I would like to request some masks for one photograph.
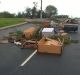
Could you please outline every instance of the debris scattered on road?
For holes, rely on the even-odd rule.
[[[2,37],[4,38],[0,38],[0,43],[4,44],[7,43],[8,43],[8,41],[7,37]]]
[[[14,44],[19,45],[21,45],[21,42],[16,42],[14,39]]]

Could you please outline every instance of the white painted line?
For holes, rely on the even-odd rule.
[[[24,66],[36,53],[37,51],[36,49],[27,59],[19,66]]]

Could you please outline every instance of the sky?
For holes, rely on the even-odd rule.
[[[59,15],[65,14],[63,15],[69,15],[71,17],[80,17],[80,0],[43,0],[43,11],[46,7],[46,6],[50,5],[54,5],[58,10]],[[33,6],[33,2],[37,2],[38,4],[37,3],[37,8],[40,9],[40,0],[0,0],[0,12],[5,11],[9,11],[11,13],[16,13],[20,12],[25,11],[26,8],[28,7],[32,8]]]

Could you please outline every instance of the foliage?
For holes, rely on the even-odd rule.
[[[41,39],[41,33],[40,32],[41,28],[42,27],[38,28],[36,32],[34,34],[33,38],[39,40]]]
[[[79,40],[71,40],[72,43],[79,43]]]
[[[27,7],[29,8],[25,8],[27,9],[23,12],[18,12],[18,14],[14,15],[16,14],[12,14],[9,12],[5,11],[0,13],[0,17],[3,18],[15,18],[13,17],[22,18],[26,17],[29,18],[40,18],[40,16],[41,10],[37,10],[37,6],[33,5],[35,6],[32,8]],[[57,13],[57,8],[51,5],[49,5],[48,7],[47,5],[45,12],[43,9],[42,13],[43,17],[44,18],[48,17],[49,19],[52,15],[56,15]]]
[[[20,41],[22,37],[23,33],[22,31],[18,30],[17,31],[11,32],[9,34],[9,38],[11,38],[13,40]]]
[[[64,38],[64,44],[66,45],[67,44],[76,43],[80,42],[77,40],[73,40],[69,38],[71,37],[66,37],[62,36],[58,35],[60,36],[53,36],[49,38],[53,39],[58,40],[58,37],[62,42]]]
[[[31,17],[32,13],[32,9],[30,8],[26,8],[26,17],[29,18]]]
[[[41,18],[40,17],[41,10],[37,10],[37,18]],[[47,15],[43,10],[42,13],[43,18],[46,18],[46,14]]]
[[[49,18],[54,15],[57,15],[57,8],[54,6],[50,5],[46,7],[45,12],[47,14],[47,18],[48,16]]]
[[[41,10],[38,10],[37,7],[37,3],[35,1],[34,4],[33,8],[29,8],[29,7],[24,10],[26,11],[21,12],[16,13],[18,14],[12,14],[9,12],[5,11],[0,13],[0,18],[15,18],[13,17],[20,18],[26,18],[24,17],[29,18],[40,18],[40,16]],[[50,5],[46,7],[46,10],[42,10],[42,17],[44,18],[48,17],[46,18],[50,18],[52,15],[56,15],[57,13],[57,8],[54,6]]]
[[[20,12],[17,13],[19,14],[15,17],[21,18],[22,17],[22,13]]]
[[[38,8],[34,7],[32,9],[32,18],[35,18],[37,15],[37,9]]]
[[[67,15],[57,15],[52,17],[56,18],[69,18],[69,16]]]
[[[27,18],[40,18],[40,16],[41,10],[37,10],[37,6],[33,5],[35,6],[32,8],[28,8],[26,9],[26,13],[25,13]],[[45,11],[43,10],[42,9],[42,14],[43,18],[47,18],[45,17],[49,18],[53,15],[56,15],[57,13],[57,8],[51,5],[50,5],[48,6],[47,6]]]
[[[23,32],[19,30],[18,30],[14,33],[16,33],[16,40],[19,41],[20,41],[21,37],[22,39]]]
[[[14,18],[15,16],[15,14],[12,14],[6,11],[0,13],[0,18]]]

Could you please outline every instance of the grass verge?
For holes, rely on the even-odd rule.
[[[12,25],[20,23],[25,22],[25,19],[23,18],[0,18],[0,28],[3,27]]]

